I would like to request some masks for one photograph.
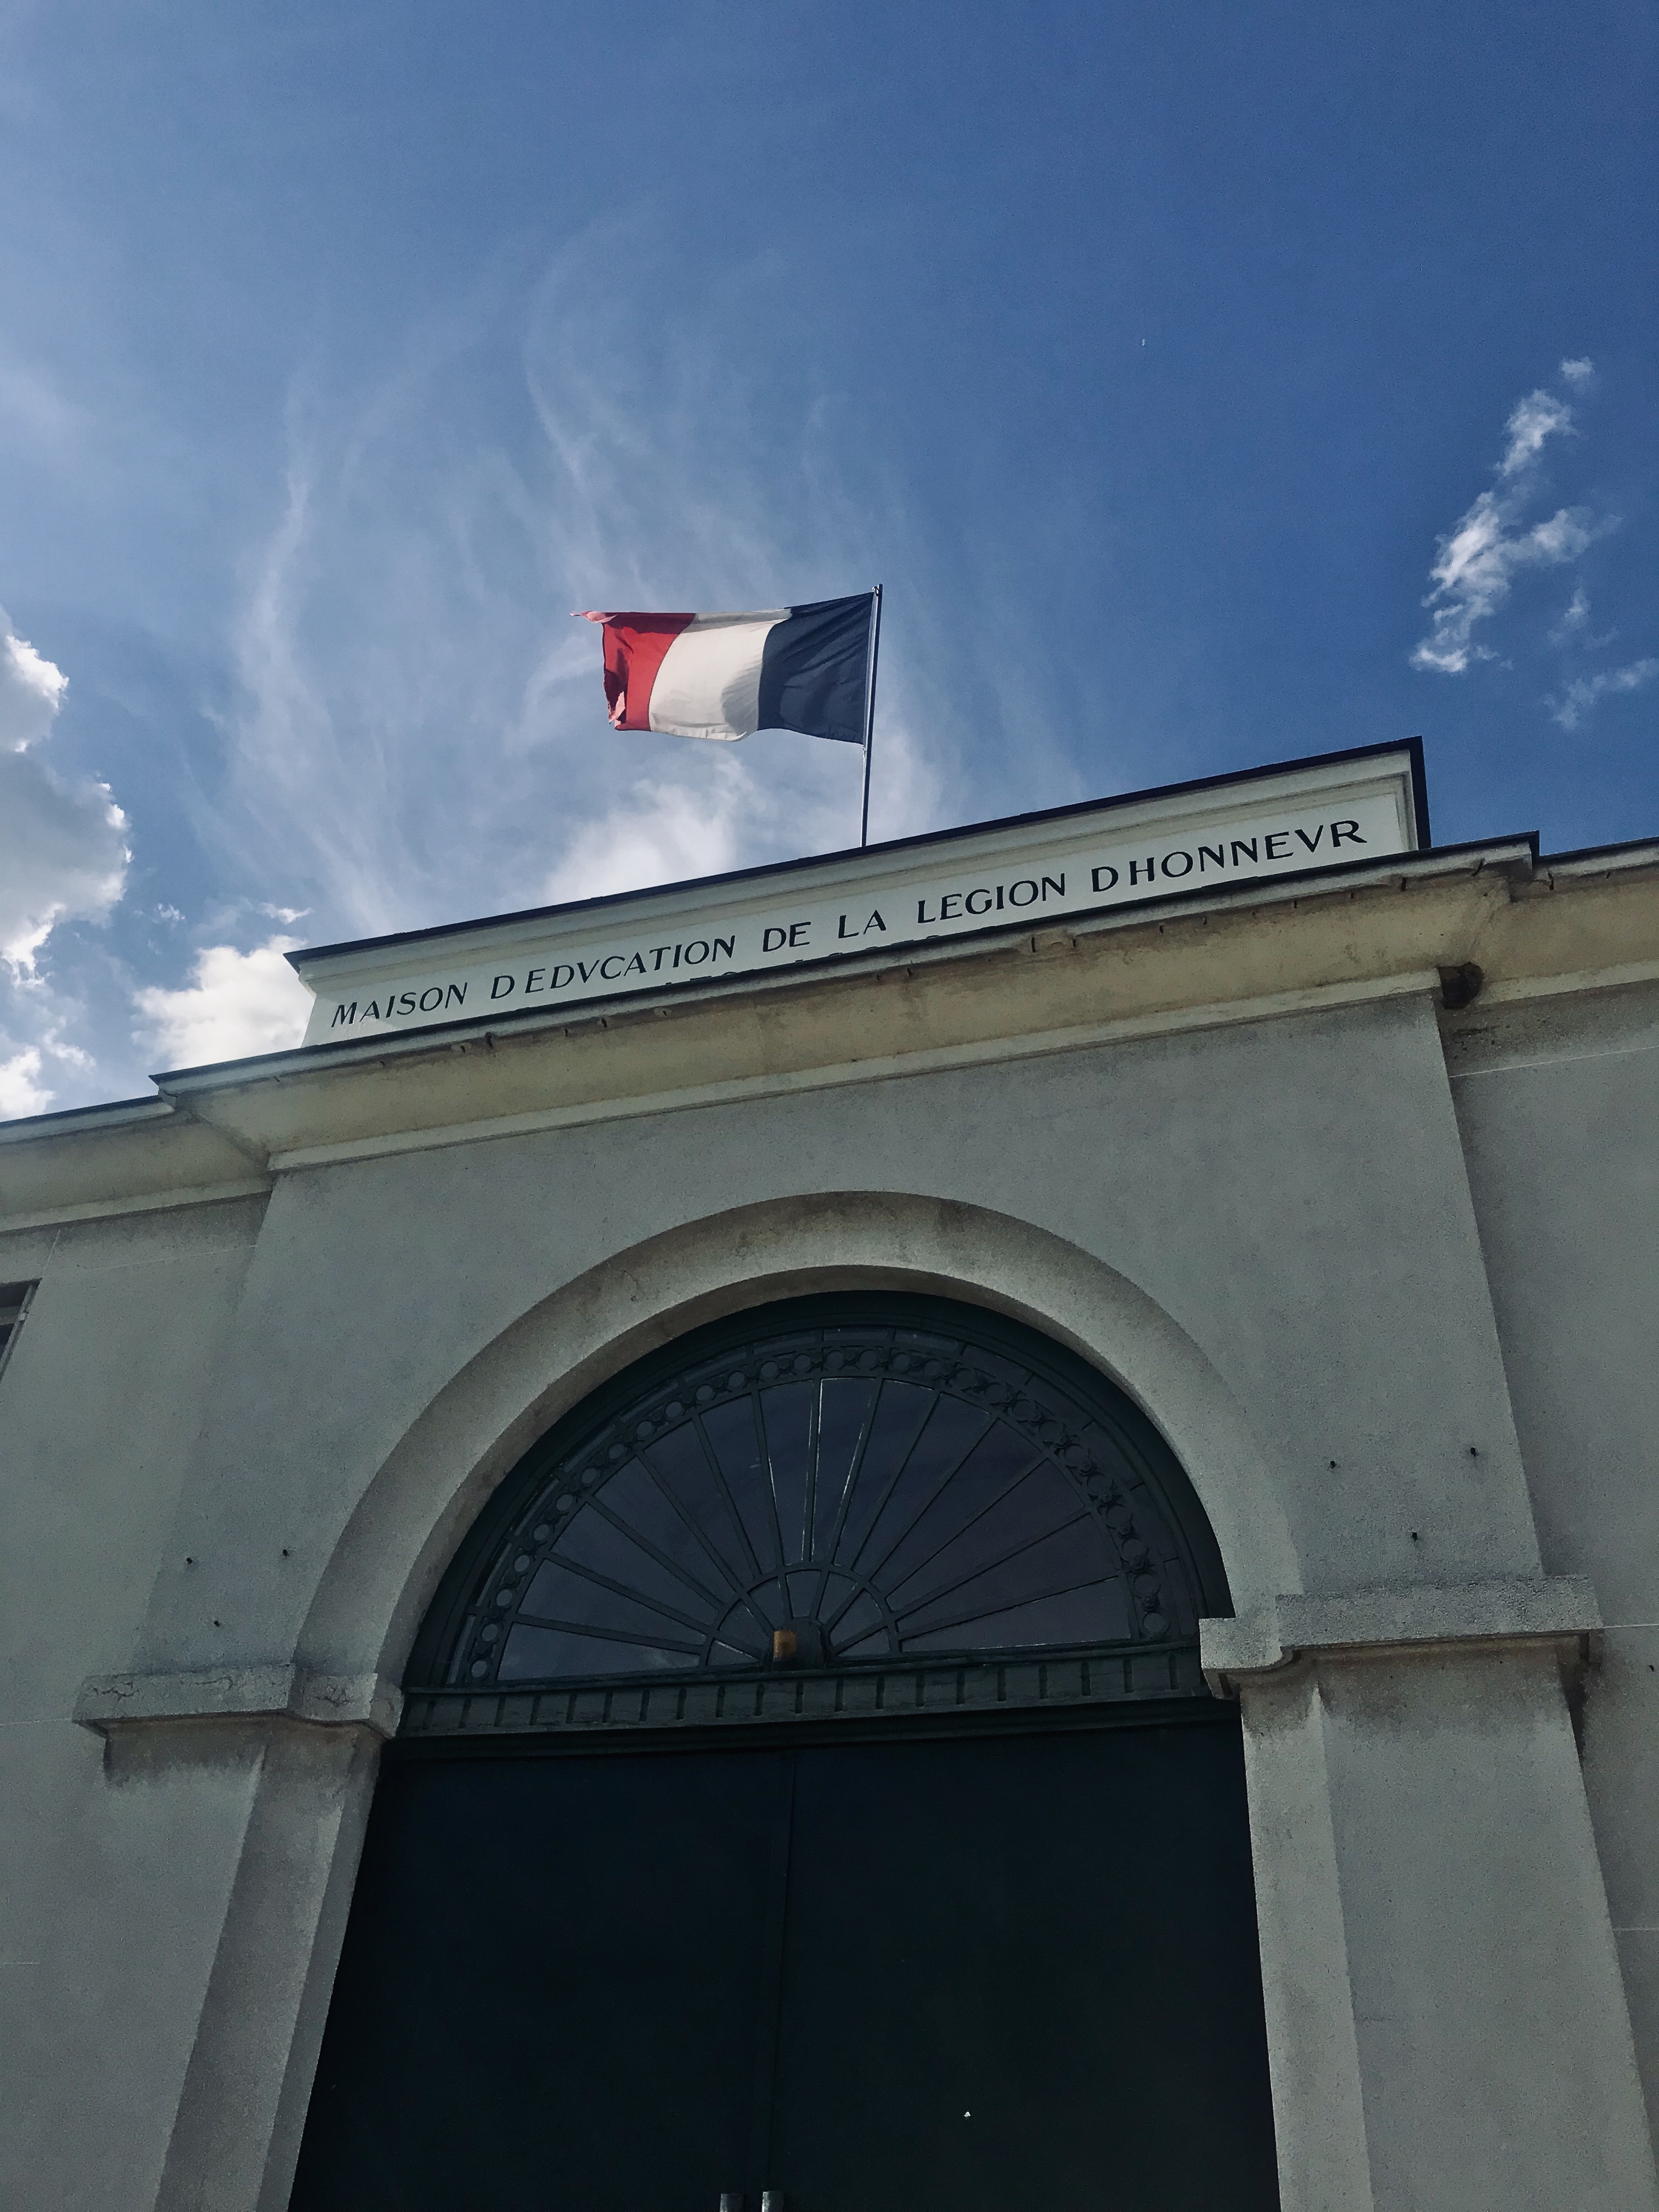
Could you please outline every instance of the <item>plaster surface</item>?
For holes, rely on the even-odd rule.
[[[675,1235],[726,1219],[750,1303],[781,1273],[812,1267],[811,1239],[773,1244],[764,1207],[811,1206],[833,1196],[1003,1218],[1121,1278],[1193,1346],[1216,1395],[1247,1408],[1253,1457],[1268,1462],[1293,1561],[1251,1558],[1272,1534],[1257,1515],[1233,1512],[1228,1569],[1238,1591],[1539,1571],[1538,1556],[1431,1008],[1378,1007],[860,1087],[297,1171],[283,1178],[270,1205],[134,1662],[148,1672],[269,1662],[291,1654],[328,1559],[375,1476],[451,1379],[553,1297],[607,1276],[638,1284],[639,1320],[684,1327],[694,1304],[665,1315],[656,1282]],[[398,1669],[366,1607],[354,1649],[327,1653],[329,1672]],[[544,1400],[498,1445],[495,1474],[551,1409]],[[1136,1391],[1165,1430],[1182,1407]],[[1094,1349],[1134,1390],[1107,1332]],[[1212,1481],[1206,1507],[1228,1519],[1224,1482]],[[904,1254],[886,1261],[889,1280],[914,1272]]]
[[[0,1545],[0,1633],[7,1705],[0,1735],[0,1866],[4,1869],[0,1960],[0,2036],[10,2087],[0,2149],[0,2201],[46,2207],[122,2207],[152,2201],[185,2063],[184,2027],[199,2008],[228,1895],[227,1861],[242,1819],[242,1779],[222,1765],[186,1801],[143,1783],[117,1789],[102,1771],[100,1745],[69,1717],[84,1662],[120,1664],[138,1637],[259,1224],[259,1203],[192,1208],[160,1221],[78,1224],[44,1238],[0,1241],[0,1273],[35,1269],[42,1283],[0,1386],[0,1462],[5,1480],[5,1541]],[[99,2084],[95,2121],[88,2120],[88,2083]]]
[[[1584,1772],[1650,2107],[1659,2113],[1659,1861],[1651,1841],[1659,1826],[1659,991],[1650,984],[1540,1006],[1500,1007],[1469,1022],[1458,1037],[1454,1089],[1543,1557],[1552,1572],[1587,1574],[1599,1592],[1608,1632],[1583,1697]]]
[[[1620,2209],[1653,2202],[1653,2166],[1629,2036],[1607,2033],[1625,2015],[1624,1996],[1556,1659],[1547,1650],[1469,1653],[1450,1666],[1421,1655],[1298,1668],[1243,1691],[1258,1896],[1285,2211],[1499,2212],[1516,2205]]]

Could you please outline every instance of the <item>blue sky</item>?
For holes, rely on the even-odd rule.
[[[1537,828],[1554,850],[1659,831],[1659,532],[1654,428],[1659,373],[1658,14],[1630,0],[1392,6],[761,4],[0,4],[0,1115],[145,1092],[150,1071],[290,1042],[301,1007],[279,950],[837,847],[856,834],[857,755],[779,732],[725,747],[609,731],[586,606],[766,607],[886,585],[872,835],[896,835],[1421,731],[1441,841]]]

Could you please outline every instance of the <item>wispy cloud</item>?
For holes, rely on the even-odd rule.
[[[696,790],[666,779],[640,785],[626,806],[605,813],[580,827],[544,882],[542,896],[549,902],[580,900],[625,888],[654,884],[728,870],[738,865],[740,818],[750,795],[734,763],[716,767],[713,779]]]
[[[1546,635],[1550,647],[1583,651],[1601,651],[1614,641],[1618,633],[1613,628],[1596,635],[1590,629],[1592,605],[1589,593],[1582,585],[1576,586],[1571,598]]]
[[[546,878],[539,894],[548,903],[570,901],[738,868],[756,855],[787,852],[805,828],[811,832],[810,849],[831,850],[857,842],[859,787],[821,795],[809,817],[801,817],[801,763],[794,760],[781,779],[757,773],[725,748],[692,783],[665,773],[635,783],[623,799],[580,827]],[[935,799],[934,776],[921,749],[900,725],[884,732],[887,806],[901,818],[925,818]],[[795,740],[803,750],[814,741]]]
[[[1452,675],[1465,673],[1473,661],[1495,656],[1474,637],[1478,625],[1491,619],[1508,600],[1516,575],[1527,570],[1558,566],[1576,560],[1612,523],[1583,507],[1565,507],[1527,527],[1523,520],[1540,488],[1540,459],[1550,440],[1574,434],[1573,410],[1565,401],[1540,388],[1520,399],[1508,418],[1504,451],[1495,469],[1496,484],[1480,495],[1439,544],[1439,555],[1431,571],[1431,590],[1422,603],[1432,615],[1431,631],[1413,649],[1410,662],[1419,670]],[[1588,361],[1563,363],[1563,374],[1577,386],[1593,373]]]
[[[1659,657],[1646,657],[1617,669],[1601,672],[1569,682],[1562,693],[1550,701],[1552,717],[1564,730],[1576,730],[1584,717],[1602,696],[1633,692],[1644,687],[1659,674]]]
[[[317,375],[295,387],[281,512],[249,565],[235,637],[242,702],[225,723],[229,776],[203,830],[250,902],[311,911],[315,935],[368,934],[534,901],[835,848],[855,836],[860,762],[855,749],[772,733],[718,750],[608,728],[594,632],[568,619],[578,605],[767,606],[858,589],[899,556],[916,574],[895,496],[847,480],[811,380],[781,395],[733,333],[764,325],[769,267],[733,265],[721,298],[696,297],[666,313],[648,284],[615,297],[615,265],[652,252],[647,228],[614,223],[579,240],[527,288],[515,271],[487,283],[410,339],[395,374],[351,408],[322,399]],[[878,708],[872,835],[934,826],[947,785],[948,724],[890,622]],[[499,383],[510,368],[522,396],[516,429],[504,430]],[[474,398],[486,365],[495,383],[488,411]]]
[[[1544,390],[1539,388],[1516,404],[1507,423],[1507,445],[1497,471],[1501,478],[1512,479],[1529,470],[1551,435],[1571,432],[1574,422],[1571,408]]]
[[[1590,613],[1589,599],[1583,586],[1576,587],[1569,603],[1548,634],[1549,642],[1559,645],[1580,637],[1586,632]]]

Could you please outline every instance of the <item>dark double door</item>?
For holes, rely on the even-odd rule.
[[[1238,1734],[1224,1719],[1176,1725],[676,1752],[392,1759],[378,1790],[291,2205],[299,2212],[715,2212],[724,2195],[757,2212],[764,2189],[792,2212],[1261,2212],[1277,2203]]]

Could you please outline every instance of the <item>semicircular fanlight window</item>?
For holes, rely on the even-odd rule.
[[[788,1325],[786,1308],[675,1370],[594,1421],[561,1424],[526,1463],[510,1531],[472,1584],[445,1674],[454,1684],[569,1681],[652,1670],[736,1670],[765,1666],[782,1650],[806,1665],[842,1667],[912,1655],[1158,1642],[1194,1634],[1200,1598],[1188,1552],[1160,1497],[1146,1452],[1106,1388],[1074,1390],[1018,1357],[1020,1332],[839,1321]]]

